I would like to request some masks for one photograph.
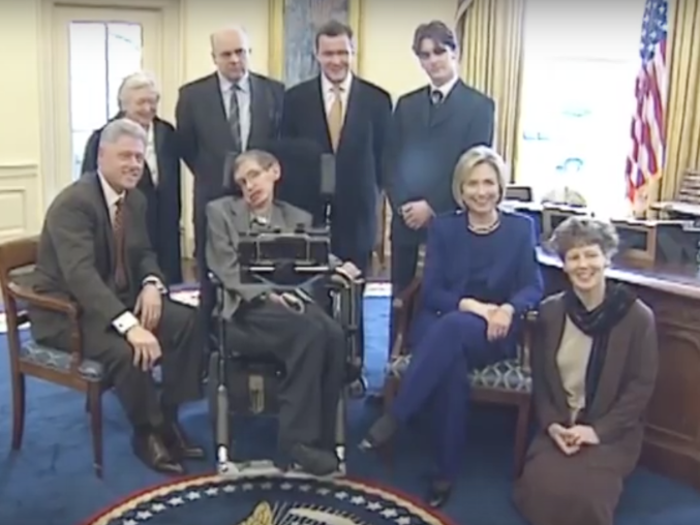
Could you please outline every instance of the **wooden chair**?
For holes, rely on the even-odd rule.
[[[102,417],[101,395],[103,390],[103,368],[100,363],[83,358],[81,336],[78,323],[79,309],[75,304],[34,293],[30,286],[22,285],[36,261],[37,251],[37,238],[29,238],[0,243],[0,285],[5,308],[13,398],[13,429],[11,446],[13,450],[20,450],[23,436],[26,398],[25,376],[33,377],[86,393],[87,408],[90,414],[93,444],[94,466],[97,476],[101,478],[103,473]],[[72,324],[71,349],[67,352],[41,345],[25,337],[20,337],[20,327],[29,322],[27,311],[29,305],[64,314]]]
[[[696,169],[688,169],[683,172],[680,185],[674,200],[654,203],[651,208],[659,212],[662,219],[684,219],[697,220],[700,216],[700,170]]]
[[[534,311],[526,313],[524,327],[516,358],[500,361],[481,369],[471,371],[468,375],[471,386],[471,399],[476,402],[513,406],[517,409],[517,417],[514,450],[515,476],[519,476],[523,467],[527,447],[531,405],[532,382],[529,361],[532,330],[538,314]],[[384,385],[384,411],[388,410],[397,394],[402,375],[410,362],[410,349],[407,344],[407,339],[411,322],[418,309],[421,283],[421,279],[416,279],[394,302],[392,306],[397,324],[396,331],[397,335],[394,343]]]

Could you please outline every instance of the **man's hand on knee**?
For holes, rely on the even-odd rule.
[[[162,355],[160,344],[157,339],[150,331],[139,325],[130,329],[126,334],[126,339],[131,346],[133,351],[133,365],[140,368],[145,372],[153,368]]]

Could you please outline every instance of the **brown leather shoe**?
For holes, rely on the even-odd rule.
[[[200,460],[205,459],[205,452],[203,448],[192,444],[179,424],[175,422],[166,425],[163,435],[163,441],[165,445],[175,458],[182,460]]]
[[[160,437],[154,433],[151,432],[142,434],[135,434],[132,441],[133,450],[136,456],[149,467],[159,472],[174,475],[181,475],[185,473],[184,468],[170,453]]]

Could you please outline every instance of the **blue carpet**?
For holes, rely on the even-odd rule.
[[[28,381],[28,409],[23,449],[20,454],[0,456],[0,525],[75,525],[101,509],[134,492],[167,479],[142,466],[131,454],[129,426],[113,394],[105,394],[105,478],[101,482],[93,475],[88,421],[83,409],[83,397],[38,381]],[[506,410],[476,407],[471,414],[470,437],[462,476],[445,513],[462,525],[525,525],[510,504],[514,416]],[[627,483],[616,525],[698,525],[700,521],[700,495],[691,489],[640,468]],[[423,441],[413,433],[404,433],[398,445],[395,468],[390,472],[372,457],[356,452],[355,444],[377,414],[360,401],[350,408],[350,428],[349,469],[352,476],[381,483],[418,496],[424,488],[422,473],[430,467]],[[378,388],[381,382],[387,335],[389,300],[383,297],[371,297],[366,301],[367,333],[367,363],[371,387]],[[241,421],[237,433],[240,457],[261,458],[275,446],[274,421],[261,419]],[[0,450],[9,450],[11,413],[8,361],[3,355],[0,359]],[[191,435],[203,443],[211,443],[210,427],[204,404],[196,404],[184,410],[182,420]],[[211,471],[213,463],[191,463],[191,473]]]

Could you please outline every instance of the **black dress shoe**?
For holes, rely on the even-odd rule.
[[[180,460],[201,460],[205,458],[205,452],[203,448],[192,444],[184,432],[179,423],[175,422],[166,425],[163,434],[163,441],[165,445],[174,457]]]
[[[154,433],[147,433],[143,434],[136,434],[132,441],[134,451],[137,457],[152,469],[162,473],[174,475],[180,475],[184,474],[184,468],[171,454],[160,437]]]
[[[290,453],[291,458],[294,463],[298,464],[301,469],[310,474],[317,476],[327,476],[337,471],[339,467],[339,462],[337,457],[334,453],[300,444],[296,444],[291,448]]]
[[[372,425],[367,434],[360,444],[360,448],[363,450],[375,450],[380,449],[389,443],[398,429],[399,425],[395,418],[389,414],[384,414]]]
[[[426,499],[429,506],[433,508],[440,508],[446,504],[451,495],[452,485],[446,482],[432,482],[428,491]]]

